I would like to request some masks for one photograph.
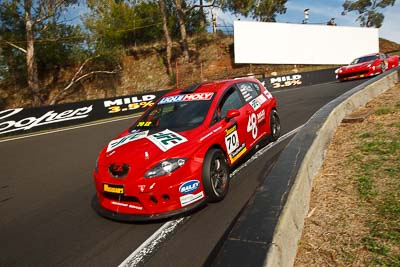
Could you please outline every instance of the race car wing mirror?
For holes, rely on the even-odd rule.
[[[238,110],[237,110],[231,109],[233,110],[228,110],[226,115],[225,119],[228,121],[233,118],[236,117],[238,117],[240,115],[240,111]]]

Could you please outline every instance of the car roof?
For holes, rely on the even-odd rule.
[[[380,53],[373,53],[365,55],[364,55],[358,58],[361,58],[371,56],[376,56],[382,54]]]
[[[216,93],[236,83],[243,82],[257,82],[259,81],[253,78],[237,78],[235,79],[219,80],[193,84],[187,87],[179,88],[174,90],[167,94],[168,96],[173,95],[185,93],[195,93],[212,92]]]

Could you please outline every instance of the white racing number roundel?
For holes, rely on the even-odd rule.
[[[229,154],[230,154],[236,150],[239,146],[239,139],[238,134],[236,130],[234,130],[225,137],[225,141],[228,153]]]
[[[255,114],[256,113],[252,113],[249,117],[247,128],[247,132],[250,132],[251,130],[252,136],[255,140],[256,138],[258,133],[257,122],[257,118]]]

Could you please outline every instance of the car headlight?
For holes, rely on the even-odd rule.
[[[371,67],[371,64],[369,64],[368,63],[367,68]]]
[[[144,177],[147,178],[152,178],[161,176],[169,174],[182,166],[186,163],[187,159],[185,158],[174,158],[172,159],[168,159],[161,162],[145,173]]]

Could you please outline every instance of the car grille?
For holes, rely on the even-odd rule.
[[[140,203],[139,199],[137,197],[131,196],[125,196],[120,194],[116,194],[105,192],[103,192],[103,196],[108,199],[118,201]]]
[[[128,174],[130,167],[128,164],[120,164],[114,163],[109,165],[108,170],[111,176],[115,178],[123,178]]]

